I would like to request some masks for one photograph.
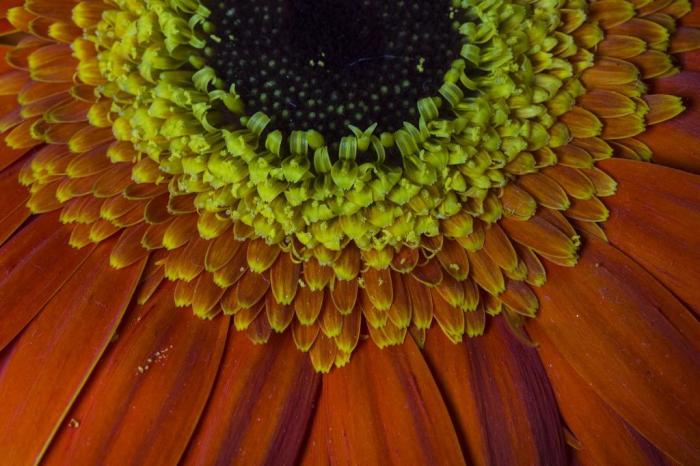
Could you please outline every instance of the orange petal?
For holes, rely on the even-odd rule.
[[[336,359],[337,353],[337,347],[333,340],[329,338],[323,333],[319,334],[309,352],[309,355],[313,366],[316,371],[326,374],[331,370]]]
[[[394,299],[393,294],[393,287],[391,270],[387,268],[383,269],[378,269],[370,267],[363,274],[364,288],[363,292],[366,293],[367,297],[374,307],[380,310],[388,310],[391,306]]]
[[[412,276],[425,285],[430,287],[438,285],[442,280],[444,275],[442,266],[438,260],[431,258],[424,263],[416,266],[412,272]]]
[[[241,245],[238,250],[234,255],[232,259],[228,261],[225,265],[214,273],[214,280],[220,287],[227,287],[235,284],[248,269],[246,257],[247,242],[240,242]]]
[[[643,97],[645,101],[649,106],[649,111],[645,116],[647,125],[654,125],[673,118],[679,115],[684,109],[682,99],[678,96],[662,94],[650,94]]]
[[[448,411],[436,384],[419,351],[412,339],[408,338],[402,346],[380,350],[373,344],[362,345],[355,353],[352,361],[348,366],[335,370],[324,378],[323,389],[310,438],[307,442],[306,461],[321,464],[343,464],[349,461],[365,464],[464,464],[464,458]],[[337,413],[353,413],[350,417]]]
[[[671,58],[667,53],[656,50],[649,50],[627,60],[634,63],[641,73],[641,78],[648,80],[654,78],[660,77],[672,71],[673,67],[673,63]]]
[[[503,206],[504,214],[522,220],[526,220],[532,217],[536,210],[537,204],[530,194],[513,183],[508,183],[503,189],[503,193],[501,198],[501,202]]]
[[[387,311],[376,309],[368,299],[367,294],[362,294],[360,297],[360,301],[355,311],[361,310],[365,320],[369,326],[373,327],[376,329],[386,326],[389,320],[389,315]],[[406,328],[404,327],[394,326],[398,328]],[[375,339],[376,344],[380,343]]]
[[[562,165],[556,165],[556,166],[545,168],[542,172],[547,176],[555,180],[557,184],[563,188],[568,195],[577,199],[590,199],[595,193],[595,187],[589,178],[584,174],[586,170],[591,171],[595,168],[583,169],[572,168]]]
[[[282,250],[276,245],[269,245],[262,239],[255,239],[249,242],[247,253],[248,264],[251,270],[258,273],[262,273],[271,267],[279,255]]]
[[[204,261],[207,249],[208,249],[208,241],[198,237],[196,237],[183,248],[179,263],[177,267],[178,271],[178,278],[188,281],[194,280],[204,269]]]
[[[207,464],[292,464],[296,462],[304,445],[309,425],[313,416],[321,379],[311,366],[307,356],[297,351],[288,335],[273,335],[265,346],[251,344],[243,335],[234,334],[229,337],[220,371],[212,394],[186,454],[180,463],[184,466]]]
[[[32,134],[32,128],[38,120],[38,117],[34,117],[24,121],[17,126],[14,127],[5,137],[5,141],[8,146],[13,149],[26,150],[39,144],[40,141],[34,138]]]
[[[359,286],[357,280],[351,280],[347,281],[343,280],[334,280],[331,290],[331,295],[333,302],[340,313],[345,315],[353,311],[357,299]]]
[[[404,246],[395,254],[392,260],[392,268],[398,272],[405,273],[411,272],[418,262],[419,258],[419,253],[418,249]]]
[[[494,224],[486,229],[485,236],[484,250],[495,264],[507,271],[512,271],[518,266],[518,257],[513,246],[508,237],[503,230],[498,224]]]
[[[277,302],[284,305],[292,303],[297,292],[301,267],[298,263],[292,261],[291,254],[284,252],[278,258],[270,270],[270,282],[271,290]]]
[[[648,44],[650,48],[660,49],[664,49],[668,40],[669,32],[663,25],[648,19],[640,18],[633,18],[609,30],[613,34],[627,35],[641,38]]]
[[[13,464],[31,464],[38,462],[59,426],[69,424],[64,416],[116,331],[141,275],[145,262],[120,271],[108,268],[107,257],[111,245],[107,243],[95,249],[87,260],[51,300],[36,319],[27,327],[15,345],[0,378],[0,393],[4,402],[0,408],[0,449],[3,453],[3,460]],[[116,289],[113,283],[120,283]]]
[[[0,95],[17,95],[30,79],[29,74],[24,71],[19,70],[15,71],[11,71],[0,75]]]
[[[614,86],[626,84],[636,80],[639,73],[635,66],[626,61],[613,58],[602,58],[597,60],[594,67],[588,69],[583,73],[582,80],[587,88],[597,88],[609,86]]]
[[[292,334],[295,345],[299,351],[306,352],[310,350],[319,334],[320,329],[317,323],[314,323],[310,325],[304,325],[295,320],[292,325]]]
[[[0,300],[3,304],[0,308],[0,348],[5,347],[61,288],[90,253],[90,250],[77,250],[68,245],[71,229],[58,223],[57,214],[48,214],[40,217],[26,226],[0,249]],[[40,280],[35,279],[40,276]]]
[[[697,91],[697,84],[700,80],[700,72],[685,71],[677,75],[653,81],[653,89],[655,93],[669,94],[681,97],[688,110],[675,118],[647,129],[645,133],[638,137],[653,150],[655,162],[692,172],[700,173],[700,153],[696,149],[700,135],[700,98]]]
[[[410,325],[412,317],[412,309],[403,279],[397,272],[392,272],[391,276],[392,290],[392,294],[393,298],[392,303],[388,311],[388,317],[397,327],[407,327]]]
[[[464,310],[452,305],[442,298],[440,293],[432,292],[433,306],[433,313],[435,318],[443,332],[447,335],[450,340],[457,343],[462,341],[462,337],[465,331],[465,325]]]
[[[354,280],[357,276],[360,270],[361,264],[361,257],[359,249],[351,243],[342,249],[343,250],[336,260],[332,264],[333,269],[336,273],[336,277],[342,280]]]
[[[211,273],[201,273],[197,279],[192,302],[192,310],[199,318],[211,318],[219,312],[217,305],[225,292],[227,288],[222,288],[215,284]]]
[[[303,269],[303,278],[307,285],[313,290],[320,290],[326,287],[326,286],[330,281],[333,276],[333,269],[327,266],[321,265],[319,263],[314,257],[304,262]]]
[[[59,20],[70,20],[72,10],[77,2],[74,0],[27,0],[25,4],[26,9],[38,15]]]
[[[520,221],[512,220],[506,217],[502,219],[500,224],[512,239],[519,243],[551,258],[575,258],[577,246],[573,238],[568,237],[563,231],[544,218],[538,215],[527,221]]]
[[[446,403],[457,425],[471,462],[478,465],[499,464],[534,464],[561,465],[566,464],[566,454],[562,429],[556,404],[541,363],[535,350],[522,346],[508,331],[500,319],[481,337],[470,339],[461,345],[452,344],[438,332],[431,332],[428,336],[425,349],[428,362],[446,398]]]
[[[638,431],[660,449],[678,461],[693,464],[700,461],[700,447],[696,441],[700,436],[700,399],[695,395],[700,384],[700,364],[698,360],[698,323],[690,313],[659,283],[627,257],[610,246],[596,239],[590,239],[576,268],[549,267],[547,286],[535,290],[540,300],[539,316],[529,321],[528,329],[535,340],[542,333],[554,344],[562,356],[596,393]],[[629,395],[632,386],[634,396]]]
[[[206,254],[205,261],[205,268],[207,271],[214,272],[220,269],[228,263],[240,249],[242,243],[236,240],[231,232],[220,235],[216,239],[209,243],[209,247]]]
[[[13,149],[8,146],[6,142],[6,134],[2,134],[4,135],[0,135],[0,170],[3,170],[12,164],[20,158],[26,153],[26,149]]]
[[[607,118],[620,117],[636,112],[637,105],[632,99],[617,92],[599,89],[595,89],[586,93],[580,97],[579,102],[583,106],[600,117]]]
[[[260,301],[269,288],[270,283],[268,278],[264,275],[248,270],[245,273],[238,283],[237,290],[237,300],[241,307],[245,308],[249,308]]]
[[[171,299],[173,289],[169,286],[161,289],[148,304],[132,309],[117,341],[101,361],[90,381],[67,416],[80,424],[76,429],[66,422],[62,425],[45,459],[45,464],[134,464],[141,461],[147,464],[171,464],[176,462],[184,452],[211,391],[220,363],[229,326],[228,318],[220,317],[213,321],[202,320],[187,312],[177,312]],[[144,422],[145,419],[160,420],[156,422]]]
[[[327,299],[323,304],[323,309],[321,309],[321,315],[318,320],[319,325],[323,334],[329,338],[335,338],[343,331],[343,315],[336,308],[331,299]],[[335,346],[334,342],[333,346]]]
[[[466,252],[462,246],[457,242],[449,239],[445,239],[442,248],[437,254],[437,258],[445,271],[454,278],[459,281],[465,280],[469,272],[469,262]]]
[[[549,340],[541,335],[537,339],[539,352],[544,362],[544,367],[557,399],[559,408],[568,426],[573,432],[580,444],[580,448],[576,453],[584,464],[613,464],[623,466],[654,465],[659,463],[655,455],[660,453],[639,435],[593,392],[575,371],[569,366]]]
[[[622,59],[630,58],[638,55],[644,52],[647,47],[646,43],[640,38],[622,35],[616,35],[612,34],[606,36],[603,41],[598,44],[597,51],[600,56],[604,56]]]
[[[611,212],[611,217],[604,227],[610,242],[644,267],[695,310],[700,311],[700,244],[700,177],[676,170],[640,162],[615,159],[601,164],[602,168],[610,173],[619,183],[618,194],[607,199]]]
[[[78,65],[78,60],[73,57],[71,48],[69,44],[51,44],[43,47],[33,52],[29,57],[29,63],[31,71],[31,76],[33,80],[43,82],[63,83],[72,81]]]
[[[570,204],[567,196],[565,192],[555,180],[541,173],[533,173],[519,178],[518,182],[519,186],[531,194],[537,201],[540,205],[554,209],[565,210]]]
[[[174,221],[170,223],[164,234],[163,241],[163,246],[170,250],[179,248],[191,240],[198,236],[197,227],[197,215],[192,214],[190,215],[182,215],[175,217]]]
[[[531,289],[527,284],[521,281],[513,280],[508,280],[505,291],[498,297],[504,304],[517,313],[529,317],[534,317],[538,307],[538,301]]]
[[[144,220],[151,224],[160,224],[171,218],[171,217],[167,209],[168,194],[163,194],[165,195],[158,196],[150,200],[146,206],[144,213]]]
[[[413,323],[420,329],[428,329],[432,323],[433,311],[433,307],[431,293],[430,289],[411,275],[405,275],[401,277],[409,299],[411,307],[411,312],[413,319]]]
[[[123,231],[118,241],[112,250],[110,256],[110,266],[117,268],[124,268],[140,260],[148,255],[148,251],[139,244],[148,226],[145,223],[140,225],[128,228]]]
[[[265,309],[265,313],[272,329],[277,332],[283,332],[291,323],[295,314],[294,309],[292,305],[283,305],[278,303],[270,293],[266,294]]]
[[[561,121],[568,127],[573,137],[580,138],[585,138],[598,136],[600,134],[602,127],[600,120],[591,112],[581,107],[576,106],[567,113],[560,117]]]
[[[609,212],[605,205],[596,197],[593,197],[589,199],[575,199],[565,213],[567,217],[578,220],[588,222],[602,222],[608,219]]]
[[[472,273],[471,278],[482,288],[494,296],[499,295],[505,288],[503,275],[500,269],[488,255],[482,250],[469,253]]]
[[[325,294],[323,290],[313,290],[309,287],[302,287],[297,294],[294,303],[294,309],[299,322],[304,325],[310,325],[314,323],[320,314],[324,300],[329,300],[329,297],[324,298]]]
[[[0,200],[0,245],[29,217],[30,211],[24,206],[29,197],[29,192],[27,188],[19,183],[18,176],[23,163],[18,162],[8,169],[0,172],[0,192],[3,196]]]

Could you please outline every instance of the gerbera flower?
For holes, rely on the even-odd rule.
[[[700,266],[700,132],[698,56],[700,17],[687,0],[450,1],[156,0],[1,0],[0,97],[0,464],[324,464],[700,464],[699,352]]]

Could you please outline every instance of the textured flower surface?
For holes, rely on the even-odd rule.
[[[435,0],[427,3],[396,0],[0,0],[0,313],[0,464],[528,464],[700,464],[700,290],[700,11],[687,0]]]

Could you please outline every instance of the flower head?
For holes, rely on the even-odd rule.
[[[65,322],[55,338],[84,340],[91,354],[74,353],[76,368],[64,400],[51,405],[60,421],[99,359],[104,358],[75,409],[88,417],[93,395],[121,414],[127,409],[120,397],[130,380],[174,359],[179,370],[161,376],[169,388],[182,377],[202,376],[202,386],[185,388],[192,406],[173,401],[184,414],[172,460],[179,460],[203,410],[206,414],[188,454],[201,457],[218,436],[244,442],[236,426],[215,435],[217,411],[234,413],[257,406],[240,404],[255,384],[289,387],[285,400],[273,399],[270,409],[295,428],[291,436],[265,431],[296,453],[303,442],[320,379],[292,349],[308,352],[313,370],[331,374],[320,400],[324,408],[340,402],[362,405],[389,423],[407,414],[366,389],[342,391],[369,377],[406,397],[416,426],[437,422],[444,437],[425,436],[423,446],[403,445],[409,458],[444,449],[444,463],[468,453],[477,462],[510,463],[537,452],[503,453],[464,445],[518,440],[491,419],[474,428],[474,411],[526,417],[539,455],[564,458],[564,437],[550,383],[561,405],[588,399],[586,408],[606,418],[606,430],[631,443],[620,429],[629,424],[663,452],[684,463],[699,459],[691,440],[700,430],[674,397],[686,402],[694,386],[675,379],[686,365],[697,380],[697,324],[690,313],[700,301],[692,284],[700,275],[697,264],[680,276],[672,270],[687,248],[695,258],[698,239],[688,232],[700,224],[696,176],[641,164],[655,156],[670,166],[697,172],[696,153],[670,151],[666,131],[697,141],[696,72],[682,72],[673,55],[700,47],[698,29],[678,24],[692,9],[687,1],[431,1],[364,1],[28,0],[7,2],[1,9],[8,35],[0,86],[3,141],[0,181],[6,188],[0,242],[5,242],[0,298],[10,303],[1,318],[0,347],[11,344],[7,361],[31,359],[31,339]],[[61,433],[51,454],[96,460]],[[339,426],[355,449],[378,423]],[[338,421],[316,417],[309,435],[320,442]],[[28,441],[15,451],[17,460],[41,457],[46,447]],[[563,415],[577,436],[586,437],[579,406]],[[109,424],[102,422],[84,437],[104,447]],[[160,387],[146,382],[134,398],[144,404]],[[645,384],[632,402],[618,391],[628,383]],[[292,420],[287,404],[297,396],[307,415]],[[229,324],[260,347],[227,336]],[[646,420],[635,403],[655,405],[657,412]],[[194,365],[192,355],[208,344],[211,352]],[[500,362],[509,379],[500,383],[492,372]],[[526,394],[507,408],[499,406],[520,389]],[[111,452],[130,451],[128,434]],[[155,348],[146,355],[128,352],[130,346]],[[617,338],[629,346],[611,357]],[[228,371],[251,371],[235,383]],[[274,370],[275,379],[258,378],[262,369]],[[686,68],[697,69],[694,55],[686,54]],[[200,321],[172,307],[190,307]],[[534,345],[552,365],[540,365]],[[103,357],[111,337],[124,334]],[[229,401],[222,394],[228,387],[237,394]],[[123,315],[133,294],[138,304]],[[423,436],[417,427],[404,441]],[[116,377],[116,389],[107,390],[109,377]],[[606,456],[593,447],[594,463]],[[164,404],[149,407],[155,417]],[[664,422],[681,417],[672,429]],[[30,278],[41,269],[40,284]]]

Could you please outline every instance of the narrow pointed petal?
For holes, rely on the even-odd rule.
[[[319,290],[313,290],[309,287],[302,287],[297,295],[293,306],[298,320],[302,325],[310,325],[315,322],[321,311],[324,300],[330,300],[330,296],[324,298],[326,292]]]
[[[114,334],[130,301],[144,267],[145,261],[130,268],[118,271],[110,268],[107,259],[111,244],[105,243],[96,249],[72,277],[51,300],[36,319],[27,327],[13,348],[12,354],[0,377],[0,393],[4,402],[0,405],[0,448],[5,463],[12,464],[33,464],[39,460],[58,427],[63,424],[67,411],[91,373]],[[113,283],[121,284],[116,290]]]
[[[373,344],[364,344],[356,351],[350,364],[325,376],[322,392],[306,454],[309,458],[326,456],[330,464],[358,463],[363,464],[444,464],[459,465],[465,462],[451,418],[436,384],[415,343],[409,337],[403,345],[380,350]]]
[[[425,285],[410,275],[406,275],[402,277],[404,286],[408,296],[411,308],[411,314],[413,318],[413,323],[420,329],[428,329],[432,323],[433,313],[433,308],[431,292]]]
[[[540,303],[539,316],[528,323],[528,329],[535,341],[541,333],[555,345],[562,356],[598,395],[638,431],[657,447],[678,461],[693,464],[700,461],[700,448],[696,440],[700,437],[700,401],[695,395],[700,385],[700,362],[698,356],[698,323],[676,298],[650,275],[613,247],[591,238],[576,269],[549,266],[547,286],[536,290]],[[630,396],[630,387],[634,387],[634,396]]]
[[[190,313],[178,311],[171,300],[172,286],[164,287],[145,305],[132,310],[118,339],[102,360],[68,416],[79,423],[79,428],[71,428],[66,422],[60,429],[43,463],[50,465],[71,464],[91,464],[114,465],[137,464],[162,465],[175,464],[184,451],[208,397],[219,367],[229,325],[229,318],[221,317],[214,321],[201,320]],[[144,422],[147,418],[154,422]]]
[[[221,367],[213,392],[181,464],[185,466],[209,464],[293,464],[299,456],[313,413],[318,394],[321,378],[312,368],[307,355],[297,351],[289,334],[272,336],[265,346],[253,345],[244,335],[234,334],[229,337]]]
[[[380,310],[388,310],[391,306],[394,299],[393,292],[393,288],[391,272],[388,268],[382,269],[370,268],[363,272],[364,290],[363,292],[366,293],[367,297],[374,307]]]
[[[290,253],[281,253],[272,267],[270,271],[270,288],[277,302],[281,304],[291,304],[297,292],[301,266],[293,261]]]

